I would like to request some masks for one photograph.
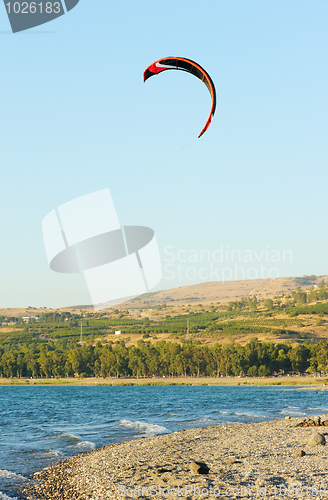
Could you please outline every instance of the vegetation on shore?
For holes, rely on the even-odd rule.
[[[305,343],[292,347],[287,344],[262,343],[254,339],[244,346],[238,344],[223,346],[217,343],[213,346],[202,346],[191,341],[180,344],[168,342],[159,342],[155,345],[140,340],[136,346],[125,347],[124,342],[103,345],[99,342],[95,345],[70,346],[62,342],[41,344],[33,346],[18,346],[2,353],[0,364],[0,377],[7,377],[91,377],[143,377],[164,376],[168,377],[183,376],[227,376],[231,375],[268,376],[274,373],[296,372],[300,373],[309,372],[328,371],[328,342],[322,341],[318,344]]]
[[[322,282],[318,287],[305,291],[298,288],[293,293],[260,300],[254,295],[224,304],[214,303],[206,305],[181,306],[178,310],[162,305],[149,309],[109,310],[99,313],[73,314],[67,311],[43,312],[40,317],[34,317],[32,307],[26,325],[23,318],[0,316],[0,376],[5,378],[18,377],[119,377],[240,376],[267,376],[277,373],[295,372],[300,373],[328,372],[327,316],[328,312],[328,287]],[[123,332],[116,336],[114,332]]]
[[[91,377],[82,378],[78,377],[53,378],[47,378],[43,377],[37,378],[0,378],[0,386],[68,386],[111,386],[113,387],[126,386],[213,386],[286,386],[296,388],[299,390],[318,390],[322,391],[328,389],[328,381],[327,376],[310,375],[295,375],[287,376],[283,375],[268,377],[242,377],[238,376],[218,377],[148,377],[137,378],[135,377],[121,378],[113,378]]]

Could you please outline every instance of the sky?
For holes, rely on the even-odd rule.
[[[328,100],[327,28],[328,4],[325,0],[209,0],[205,3],[191,0],[123,0],[119,2],[104,0],[80,0],[79,4],[67,14],[48,23],[23,32],[12,34],[4,5],[0,4],[1,115],[0,128],[1,209],[0,226],[0,307],[56,307],[90,303],[90,295],[82,274],[60,274],[49,269],[43,241],[42,220],[53,209],[76,198],[109,187],[121,225],[147,226],[154,230],[160,251],[163,277],[154,290],[166,289],[209,281],[328,274],[327,262]],[[187,73],[168,71],[143,83],[143,71],[154,61],[165,56],[181,56],[194,60],[207,70],[216,86],[217,106],[215,117],[204,136],[197,138],[209,114],[211,100],[207,88],[198,79]]]

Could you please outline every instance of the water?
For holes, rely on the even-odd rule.
[[[21,498],[19,491],[21,486],[27,482],[30,474],[66,457],[98,448],[105,445],[150,435],[166,433],[184,429],[220,424],[270,420],[283,418],[287,415],[298,417],[328,413],[328,392],[303,391],[282,387],[246,387],[199,386],[91,387],[43,387],[39,386],[19,387],[0,387],[0,500]]]

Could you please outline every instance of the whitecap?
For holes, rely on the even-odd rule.
[[[65,432],[61,433],[58,433],[56,437],[64,440],[68,449],[76,448],[83,449],[92,450],[96,447],[95,443],[91,442],[92,441],[83,440],[77,436],[73,434],[69,433],[63,433]]]
[[[326,410],[327,409],[320,407],[322,408],[314,407],[306,407],[305,410],[310,411],[317,411],[321,412]]]
[[[134,422],[124,419],[120,421],[120,426],[129,429],[136,431],[144,436],[147,437],[153,436],[159,434],[167,433],[169,431],[163,426],[161,426],[156,424],[152,424],[145,422],[136,421]]]
[[[253,413],[247,413],[231,412],[231,415],[241,416],[245,417],[258,418],[267,418],[265,417],[267,416]]]
[[[4,479],[8,479],[12,480],[13,478],[16,482],[18,480],[23,481],[27,481],[27,479],[25,476],[18,474],[16,474],[5,469],[0,469],[0,478]]]
[[[70,442],[76,442],[80,441],[80,438],[79,438],[73,434],[69,433],[61,432],[53,437],[54,439],[58,438],[63,439]]]
[[[64,456],[64,453],[60,452],[62,451],[51,449],[47,449],[45,450],[34,454],[34,457],[39,458],[56,458]]]
[[[9,496],[5,494],[0,491],[0,500],[18,500],[17,497],[9,497]]]
[[[95,449],[96,444],[90,441],[81,441],[74,445],[78,448],[87,449],[91,449],[91,450]]]
[[[293,411],[281,410],[281,414],[286,415],[293,416],[297,417],[306,416],[306,413],[301,411]]]

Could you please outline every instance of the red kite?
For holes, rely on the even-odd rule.
[[[214,115],[216,107],[216,93],[214,84],[208,73],[197,63],[189,59],[178,57],[167,57],[154,62],[144,71],[144,82],[152,76],[166,70],[173,69],[185,71],[191,73],[204,82],[210,92],[212,99],[212,105],[210,114],[204,127],[198,137],[202,136],[209,126]]]

